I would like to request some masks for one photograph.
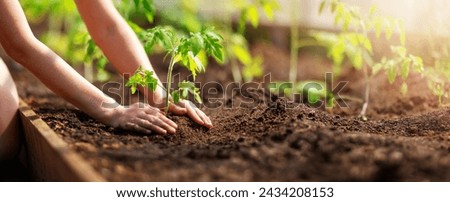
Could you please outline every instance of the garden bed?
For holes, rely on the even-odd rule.
[[[437,108],[437,104],[427,91],[424,82],[414,78],[407,81],[411,91],[403,98],[397,91],[398,84],[390,85],[383,76],[374,78],[371,103],[368,113],[369,121],[362,121],[356,116],[361,104],[349,102],[350,109],[335,109],[332,113],[301,104],[292,109],[288,100],[257,90],[241,94],[225,92],[226,97],[221,100],[225,105],[219,108],[203,108],[215,125],[210,131],[197,125],[185,117],[171,117],[179,126],[177,133],[171,136],[145,135],[113,129],[97,122],[49,92],[33,77],[24,71],[13,73],[22,97],[31,107],[67,145],[70,150],[76,152],[103,178],[109,181],[450,181],[450,114],[447,108]],[[253,48],[254,52],[261,53],[265,59],[265,72],[274,72],[273,79],[283,79],[284,61],[289,62],[287,55],[275,48],[260,45]],[[347,71],[339,79],[351,81],[342,93],[357,96],[363,92],[363,82],[358,72]],[[199,81],[218,81],[224,84],[228,83],[231,77],[220,68],[213,67],[207,74],[199,77]],[[304,53],[300,58],[300,68],[309,69],[327,65],[325,61]],[[256,104],[239,105],[251,98],[257,100]],[[308,76],[306,71],[301,71],[301,76]],[[158,72],[163,79],[165,73]]]

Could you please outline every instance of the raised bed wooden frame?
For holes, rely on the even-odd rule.
[[[106,181],[103,177],[96,172],[85,160],[68,147],[70,146],[48,126],[25,102],[21,100],[19,111],[21,120],[23,127],[25,145],[27,153],[29,166],[31,173],[35,180],[40,181],[86,182],[97,181]]]

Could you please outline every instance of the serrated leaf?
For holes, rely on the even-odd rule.
[[[145,79],[146,87],[150,89],[151,91],[155,91],[157,87],[158,81],[157,77],[156,79],[153,72],[151,71],[146,70],[145,73]]]
[[[189,51],[183,58],[182,60],[184,65],[190,72],[194,78],[195,79],[198,73],[204,72],[205,70],[205,68],[201,61],[197,56],[193,55],[192,51]]]
[[[195,88],[195,84],[192,82],[186,81],[182,81],[184,82],[180,82],[178,85],[179,88],[186,89],[193,89]]]
[[[179,103],[180,99],[180,95],[178,89],[177,91],[173,91],[172,94],[172,98],[174,102],[175,103]]]
[[[191,37],[190,42],[191,46],[191,50],[195,56],[196,55],[204,48],[204,40],[200,33],[192,34],[191,32]]]

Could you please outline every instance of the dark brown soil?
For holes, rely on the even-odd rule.
[[[225,105],[220,108],[203,108],[216,126],[209,130],[197,125],[185,117],[171,117],[179,126],[177,133],[171,136],[152,135],[148,136],[125,131],[115,130],[97,122],[47,91],[31,76],[26,72],[14,73],[21,95],[33,108],[72,148],[78,152],[101,174],[109,181],[450,181],[450,114],[447,108],[438,108],[434,98],[427,93],[423,82],[414,77],[408,82],[411,90],[407,96],[400,96],[396,88],[399,84],[389,85],[382,75],[374,79],[371,103],[368,113],[369,121],[362,121],[356,116],[361,104],[349,102],[350,109],[335,109],[332,113],[300,104],[293,108],[289,101],[257,90],[240,94],[230,94],[222,100]],[[272,47],[262,45],[254,47],[253,51],[262,54],[266,59],[265,70],[275,72],[288,68],[282,65],[287,55]],[[343,93],[357,97],[362,94],[362,82],[358,72],[347,71],[341,79],[351,81]],[[226,82],[230,77],[223,69],[213,68],[210,73],[199,79]],[[301,56],[301,62],[306,69],[327,63],[307,54]],[[255,99],[257,104],[241,104],[251,98]],[[275,80],[286,78],[281,74],[273,76]]]

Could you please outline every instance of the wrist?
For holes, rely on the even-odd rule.
[[[120,120],[119,120],[121,116],[119,115],[123,112],[124,108],[125,107],[121,105],[111,98],[107,100],[110,102],[105,102],[101,104],[100,110],[97,117],[95,117],[96,119],[106,125],[111,126],[115,128],[119,126]]]

